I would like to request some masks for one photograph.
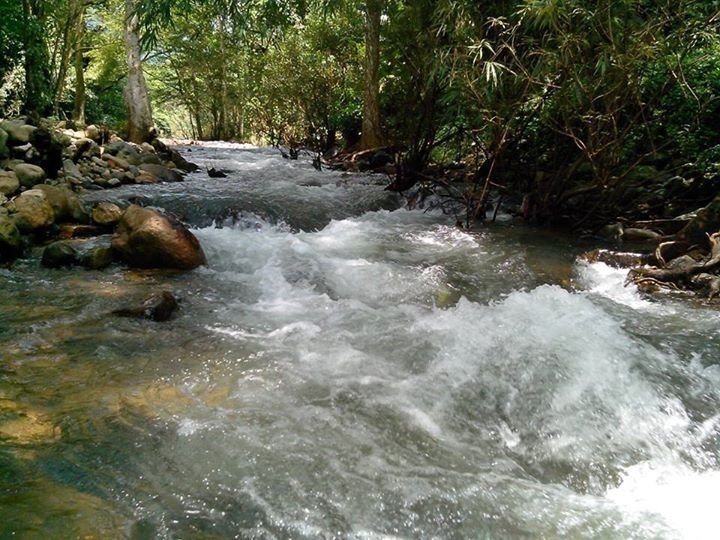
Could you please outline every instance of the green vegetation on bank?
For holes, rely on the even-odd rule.
[[[670,218],[708,204],[718,193],[720,178],[720,1],[664,0],[504,0],[485,2],[470,0],[27,0],[0,4],[0,117],[29,113],[125,129],[131,140],[141,139],[153,124],[160,133],[199,139],[220,139],[307,146],[324,151],[340,145],[355,151],[383,146],[400,159],[392,186],[401,191],[420,184],[425,192],[438,191],[464,204],[471,219],[484,217],[491,195],[523,202],[522,211],[529,220],[591,230],[617,218],[640,219]],[[460,180],[447,188],[436,165],[455,163],[464,166]]]

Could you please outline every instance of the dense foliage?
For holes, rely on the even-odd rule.
[[[467,206],[470,220],[483,217],[491,195],[522,199],[525,217],[580,226],[594,224],[625,214],[635,217],[669,217],[707,202],[717,194],[720,180],[720,56],[720,2],[684,0],[493,0],[390,0],[362,2],[347,0],[140,0],[136,6],[143,34],[145,72],[151,92],[155,123],[160,132],[199,139],[231,139],[329,149],[337,145],[357,148],[368,106],[377,108],[381,124],[374,138],[399,155],[397,190],[420,184],[426,192],[437,189]],[[85,112],[87,120],[119,128],[127,122],[123,93],[127,71],[123,41],[124,8],[120,0],[27,0],[0,4],[0,105],[8,115],[26,110],[72,119]],[[461,185],[447,186],[427,170],[428,165],[456,161],[469,171]],[[381,10],[378,44],[372,43],[372,10]],[[367,70],[372,48],[380,50],[377,74]],[[374,84],[380,92],[376,103],[367,102]]]

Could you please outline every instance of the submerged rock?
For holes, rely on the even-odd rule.
[[[41,262],[43,266],[50,268],[58,268],[75,265],[79,262],[78,257],[78,253],[74,246],[67,241],[56,241],[49,245],[44,249]]]
[[[167,291],[161,291],[150,296],[143,301],[142,305],[136,307],[124,308],[113,311],[113,314],[125,317],[147,318],[159,322],[169,320],[177,309],[178,305],[176,300],[173,294]]]
[[[196,237],[176,219],[136,205],[132,205],[125,211],[112,239],[112,247],[129,265],[141,268],[168,268],[190,270],[206,263],[206,257]]]
[[[111,265],[113,261],[113,254],[112,249],[108,247],[99,246],[91,249],[81,256],[81,262],[84,267],[91,270],[97,270],[105,268]]]

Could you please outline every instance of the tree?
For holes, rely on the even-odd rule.
[[[380,32],[383,0],[366,0],[365,11],[365,77],[363,99],[362,137],[360,145],[362,149],[368,149],[380,146],[382,142],[379,97]]]
[[[125,101],[128,114],[128,139],[139,144],[147,140],[153,126],[152,114],[149,94],[143,71],[138,19],[135,9],[136,5],[136,0],[125,0],[125,19],[124,34],[128,71],[128,77],[125,92]]]
[[[50,67],[48,46],[44,36],[44,29],[46,10],[46,3],[42,0],[22,0],[24,25],[25,29],[23,46],[25,74],[25,90],[24,111],[30,113],[47,114],[50,110],[52,103],[52,97]]]

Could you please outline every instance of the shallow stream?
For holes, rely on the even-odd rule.
[[[208,257],[208,266],[189,273],[132,271],[118,265],[104,271],[40,269],[38,253],[0,271],[0,538],[688,538],[717,538],[716,506],[720,496],[720,312],[716,307],[674,299],[649,300],[623,285],[624,273],[605,266],[574,264],[574,256],[587,247],[506,221],[475,231],[461,231],[443,214],[401,210],[380,177],[315,171],[308,160],[284,161],[276,150],[227,144],[182,149],[195,163],[229,170],[229,178],[214,180],[199,172],[181,184],[129,187],[89,194],[88,200],[134,200],[171,211],[193,225]],[[180,314],[167,324],[116,318],[108,313],[160,289],[172,290],[181,301]]]

